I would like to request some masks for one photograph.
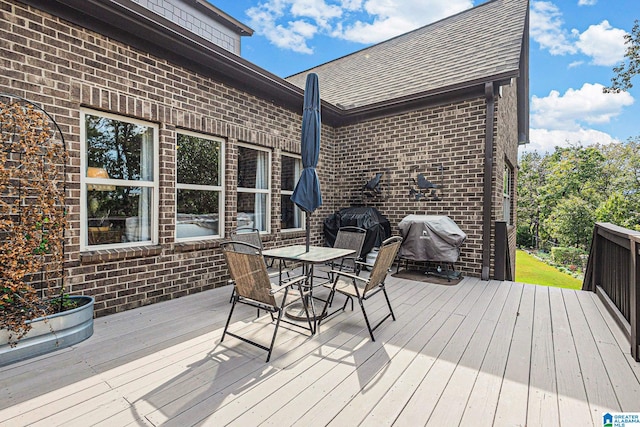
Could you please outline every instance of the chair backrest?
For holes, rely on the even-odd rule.
[[[395,259],[403,239],[398,236],[394,236],[383,241],[370,274],[369,281],[365,287],[364,296],[369,291],[377,286],[384,281]]]
[[[260,252],[263,250],[262,242],[260,236],[259,230],[254,228],[239,228],[231,234],[231,241],[242,242],[247,243],[256,247],[259,248]],[[236,250],[241,250],[244,248],[240,245]]]
[[[356,251],[355,256],[356,259],[360,258],[362,249],[366,235],[366,231],[365,229],[353,226],[347,226],[339,228],[333,248],[351,249]]]
[[[271,288],[271,282],[269,277],[264,259],[259,248],[256,246],[237,241],[229,241],[221,244],[231,278],[234,283],[236,293],[238,296],[254,300],[268,305],[275,306],[276,302],[274,296],[270,294]]]

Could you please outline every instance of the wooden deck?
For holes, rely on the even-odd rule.
[[[387,321],[376,333],[377,342],[370,342],[359,308],[332,317],[313,338],[282,328],[270,363],[264,363],[266,353],[231,337],[219,342],[229,308],[230,289],[219,289],[98,319],[93,337],[77,346],[0,369],[0,425],[126,426],[189,425],[406,426],[428,425],[497,426],[601,426],[603,411],[640,411],[640,365],[630,357],[628,342],[593,293],[467,278],[454,287],[390,278],[388,287],[398,321]],[[266,317],[254,322],[255,310],[241,307],[232,328],[269,339]],[[373,317],[382,312],[384,299],[375,297],[368,303]]]

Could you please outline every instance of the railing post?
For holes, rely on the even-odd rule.
[[[598,246],[599,235],[598,230],[599,226],[596,222],[594,229],[594,233],[592,243],[592,250],[593,258],[591,268],[591,287],[590,291],[596,292],[597,286],[597,276],[599,253],[597,252],[601,249]]]
[[[507,224],[503,221],[495,221],[495,250],[494,273],[494,279],[504,281],[506,277],[506,270],[507,264],[506,262],[508,246],[507,229]]]
[[[631,251],[630,270],[630,333],[631,353],[634,359],[640,362],[640,253],[640,237],[636,236],[630,236],[630,247]]]

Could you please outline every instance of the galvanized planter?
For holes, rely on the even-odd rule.
[[[74,309],[31,320],[32,328],[26,336],[19,340],[17,346],[12,348],[8,344],[9,333],[5,330],[0,330],[0,367],[22,360],[41,355],[76,344],[90,337],[93,333],[93,314],[94,298],[89,296],[70,296],[69,298],[85,304]]]

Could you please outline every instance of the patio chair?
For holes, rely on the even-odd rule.
[[[379,327],[386,319],[390,317],[395,321],[395,317],[385,287],[385,280],[390,269],[396,257],[402,241],[402,237],[396,236],[388,239],[383,242],[375,262],[368,278],[363,277],[340,271],[334,271],[335,277],[333,284],[324,286],[331,288],[329,296],[326,301],[318,325],[327,318],[340,311],[344,311],[348,302],[351,301],[353,310],[353,298],[357,299],[362,310],[367,327],[372,341],[376,341],[372,332]],[[390,312],[372,328],[362,302],[381,292],[384,296],[390,311]],[[327,314],[327,310],[337,292],[347,297],[342,308],[334,311],[333,313]]]
[[[260,237],[259,230],[255,228],[240,228],[236,229],[236,231],[231,233],[231,240],[234,241],[247,243],[260,249],[260,253],[263,249],[262,241]],[[246,250],[252,250],[248,247],[245,247]],[[238,250],[242,250],[239,244]]]
[[[240,227],[236,229],[236,231],[231,233],[231,238],[230,243],[234,243],[234,248],[234,250],[241,252],[244,251],[248,251],[248,253],[253,253],[255,249],[258,249],[261,254],[263,250],[262,240],[261,239],[259,230],[255,228],[244,227]],[[286,264],[283,263],[278,271],[269,271],[269,269],[273,267],[273,260],[270,260],[267,266],[270,277],[274,277],[278,275],[281,281],[283,273],[290,279],[290,270],[286,269]],[[232,294],[230,301],[231,303],[234,295]],[[245,243],[247,244],[235,244],[236,243]]]
[[[366,235],[366,230],[362,228],[353,226],[347,226],[339,228],[333,248],[350,249],[355,250],[355,254],[340,259],[332,262],[330,265],[332,270],[344,271],[345,267],[350,264],[351,271],[357,275],[359,272],[359,265],[356,261],[360,260],[362,255],[361,253]]]
[[[302,288],[307,276],[297,277],[278,285],[272,283],[267,271],[265,262],[258,247],[237,241],[221,243],[234,289],[232,299],[232,306],[221,339],[221,343],[227,334],[264,350],[268,351],[266,362],[269,361],[280,323],[284,322],[308,330],[313,334],[313,329],[307,305],[304,303],[307,292]],[[273,322],[275,319],[275,327],[269,347],[228,331],[233,312],[238,303],[269,311]],[[285,308],[297,301],[302,301],[307,318],[308,328],[296,323],[289,322],[282,318]]]
[[[231,240],[245,242],[255,246],[259,247],[261,252],[264,249],[262,243],[259,230],[255,228],[244,227],[240,227],[235,230],[231,235]],[[272,258],[268,264],[269,269],[273,267],[274,260]],[[289,271],[283,271],[280,273],[286,273],[289,278]],[[283,261],[282,267],[287,268]]]

